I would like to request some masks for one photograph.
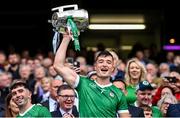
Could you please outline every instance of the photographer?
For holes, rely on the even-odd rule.
[[[178,72],[172,71],[169,75],[169,77],[173,77],[175,79],[171,81],[167,84],[173,89],[174,93],[175,91],[175,96],[179,103],[180,101],[180,74]]]

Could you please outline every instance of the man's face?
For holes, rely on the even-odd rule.
[[[31,73],[31,68],[28,66],[23,66],[25,67],[21,67],[21,70],[20,68],[19,73],[22,79],[23,78],[28,79]]]
[[[10,54],[8,58],[9,63],[13,65],[17,64],[19,60],[18,61],[18,56],[15,54]]]
[[[147,73],[153,76],[155,76],[157,74],[157,70],[155,66],[152,64],[147,64],[146,67]]]
[[[50,66],[49,69],[49,74],[52,76],[56,76],[57,74],[58,73],[54,70],[53,66]]]
[[[20,107],[25,105],[29,102],[31,102],[31,95],[30,91],[25,88],[23,87],[25,86],[18,86],[11,91],[12,95],[12,99],[19,107],[20,105]]]
[[[111,56],[105,56],[107,57],[103,56],[102,56],[98,57],[98,58],[95,65],[95,69],[97,73],[97,76],[101,78],[107,78],[111,76],[114,70],[113,59]]]
[[[52,80],[51,84],[50,85],[50,94],[53,99],[56,99],[57,95],[57,93],[58,87],[62,85],[64,83],[60,80]]]
[[[143,105],[150,105],[151,103],[152,95],[152,91],[150,90],[143,90],[145,91],[138,90],[137,93],[137,100],[140,106]]]
[[[63,110],[67,111],[71,109],[72,109],[73,105],[74,105],[75,95],[74,91],[70,89],[66,89],[68,90],[62,90],[59,94],[57,98],[57,99],[59,102],[59,104]]]
[[[12,81],[8,76],[6,73],[2,73],[0,76],[0,88],[2,88],[9,87]]]
[[[35,69],[34,76],[35,74],[35,78],[39,79],[43,79],[41,78],[45,77],[45,71],[43,67],[38,67],[40,68]]]

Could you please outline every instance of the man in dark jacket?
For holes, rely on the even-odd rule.
[[[62,85],[63,83],[63,81],[58,79],[53,79],[52,81],[51,79],[50,90],[50,95],[48,99],[48,100],[45,101],[41,103],[41,104],[47,108],[48,108],[49,111],[52,112],[56,110],[57,108],[57,104],[58,104],[56,99],[58,87]]]
[[[180,103],[178,104],[170,104],[167,111],[167,115],[165,116],[170,117],[180,117]]]
[[[66,117],[64,116],[71,117],[79,117],[79,114],[77,110],[76,106],[74,106],[74,102],[76,94],[75,93],[74,89],[70,87],[71,86],[64,84],[66,85],[62,85],[58,88],[57,95],[58,95],[57,100],[59,104],[59,108],[56,111],[52,112],[51,111],[52,117]]]

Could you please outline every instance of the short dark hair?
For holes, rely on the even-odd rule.
[[[64,85],[59,86],[57,91],[57,95],[59,95],[59,93],[63,90],[73,90],[75,95],[75,92],[73,88],[66,84],[62,84]]]
[[[144,111],[152,111],[152,109],[149,105],[145,105],[141,107]]]
[[[103,56],[105,57],[110,56],[113,58],[112,54],[108,51],[106,50],[104,51],[99,52],[99,53],[96,58],[95,60],[97,61],[98,57]]]
[[[127,85],[126,85],[125,81],[119,78],[115,78],[117,79],[111,80],[112,83],[117,82],[122,82],[124,85],[126,90]]]
[[[21,80],[14,80],[11,85],[10,88],[11,91],[19,86],[22,86],[27,89],[30,90],[29,86],[27,85],[25,81]]]

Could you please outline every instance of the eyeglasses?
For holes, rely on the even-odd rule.
[[[68,100],[69,97],[70,99],[73,100],[75,99],[75,95],[57,95],[60,96],[65,100]]]

